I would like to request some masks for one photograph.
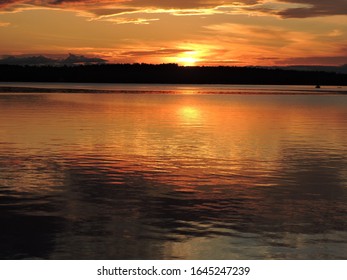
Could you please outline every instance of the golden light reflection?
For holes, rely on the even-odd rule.
[[[312,121],[321,119],[321,106],[303,105],[299,110],[291,103],[272,101],[274,97],[208,95],[128,95],[92,94],[88,95],[68,94],[50,95],[18,95],[13,99],[13,95],[5,96],[0,102],[0,121],[2,130],[7,132],[0,135],[0,143],[13,143],[21,151],[40,151],[59,155],[64,158],[83,158],[87,155],[97,155],[109,164],[115,161],[119,170],[119,160],[130,164],[121,170],[136,170],[140,173],[148,170],[149,181],[153,179],[151,170],[156,170],[155,181],[176,186],[182,192],[186,191],[190,192],[197,187],[210,186],[230,183],[230,174],[247,174],[233,179],[233,184],[248,185],[248,178],[253,178],[254,167],[264,170],[275,170],[283,152],[283,139],[287,139],[288,143],[296,143],[298,139],[306,139],[317,144],[320,149],[325,149],[325,143],[331,143],[335,149],[341,150],[344,142],[340,139],[344,139],[342,127],[346,120],[345,107],[336,107],[324,105],[324,111],[332,123],[336,123],[336,129],[327,135],[320,132],[321,123]],[[22,185],[28,187],[37,185],[37,178],[44,180],[62,180],[58,175],[48,173],[40,174],[46,167],[46,161],[38,161],[33,165],[20,158],[7,164],[23,166],[23,170],[30,170],[31,178],[17,173],[24,180]],[[256,186],[269,186],[266,175],[257,175]],[[245,159],[262,159],[253,163],[252,171],[248,169]],[[311,129],[306,130],[305,122],[311,121]],[[209,176],[205,177],[204,173],[209,174],[219,174],[219,177]],[[212,191],[208,187],[209,195],[218,189]],[[10,101],[16,107],[8,106]]]
[[[199,120],[201,119],[201,112],[197,107],[189,106],[184,106],[179,108],[179,112],[178,112],[181,119],[187,122],[189,122]]]

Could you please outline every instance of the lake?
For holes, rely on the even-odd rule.
[[[35,88],[34,90],[2,90],[0,96],[0,259],[347,259],[347,94],[340,94],[347,89],[328,88],[319,90],[309,87],[262,86],[180,85],[4,84],[0,86]]]

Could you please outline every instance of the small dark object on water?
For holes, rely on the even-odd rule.
[[[315,88],[317,89],[321,88],[320,85],[317,84]]]

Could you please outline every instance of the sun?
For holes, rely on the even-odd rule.
[[[199,60],[197,56],[197,52],[193,51],[189,51],[191,52],[186,52],[182,54],[183,55],[177,58],[178,63],[184,66],[192,66],[196,65],[196,64]]]
[[[178,62],[184,66],[194,66],[198,60],[196,58],[192,57],[180,57],[178,60]]]

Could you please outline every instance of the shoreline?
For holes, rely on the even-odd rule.
[[[32,86],[24,85],[12,86],[16,83],[11,82],[10,85],[0,85],[0,93],[52,93],[101,94],[176,94],[181,92],[186,94],[185,90],[192,94],[271,94],[275,95],[282,94],[298,95],[303,94],[317,95],[334,94],[340,95],[343,94],[347,94],[347,87],[336,87],[330,86],[326,88],[323,87],[319,88],[297,85],[298,86],[288,85],[220,85],[214,85],[196,84],[192,85],[184,84],[162,84],[163,88],[157,89],[157,87],[161,87],[161,84],[121,84],[110,84],[109,87],[115,87],[112,89],[106,89],[102,87],[98,89],[94,88],[90,88],[90,84],[85,84],[81,83],[77,84],[73,84],[69,87],[64,83],[60,83],[65,86],[59,87],[59,83],[45,83],[45,86]],[[93,84],[93,87],[98,86],[98,84]],[[130,88],[134,86],[134,90]]]
[[[55,66],[29,66],[7,65],[0,65],[0,82],[36,82],[79,83],[92,83],[137,84],[171,84],[200,85],[204,84],[211,85],[221,84],[230,85],[308,85],[317,86],[347,86],[347,74],[333,72],[313,71],[305,71],[272,69],[252,67],[233,67],[229,66],[209,67],[200,67],[194,66],[186,67],[170,64],[155,65],[139,64],[107,64],[103,65]]]

